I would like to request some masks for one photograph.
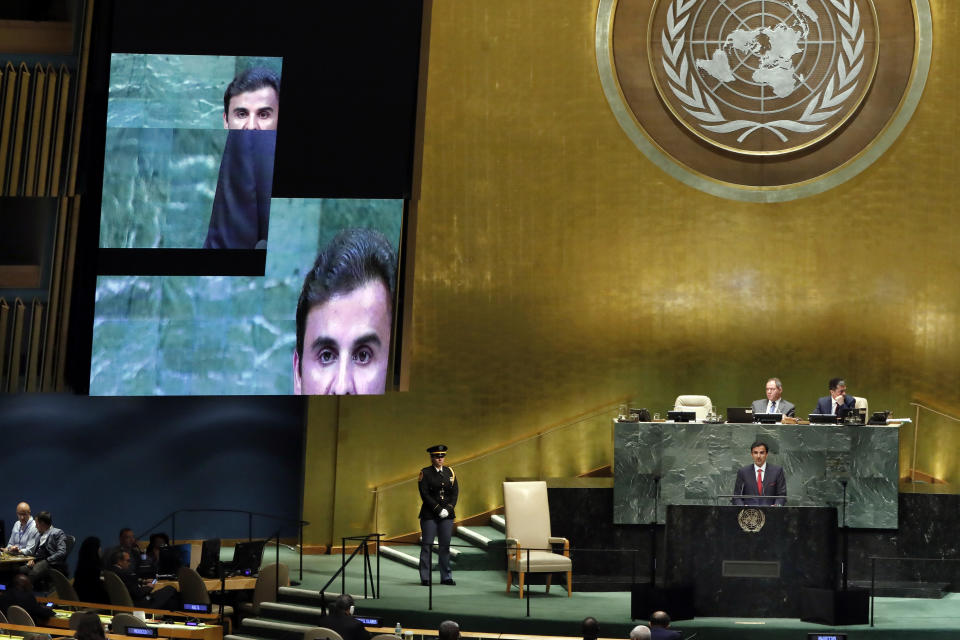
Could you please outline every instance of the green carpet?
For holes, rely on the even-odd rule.
[[[357,603],[357,614],[382,618],[384,625],[392,627],[399,621],[403,627],[434,629],[445,619],[457,620],[464,631],[497,633],[578,636],[581,619],[591,615],[600,621],[602,636],[610,638],[626,638],[634,625],[644,621],[630,621],[630,595],[622,592],[575,592],[570,599],[561,585],[555,584],[547,595],[542,584],[533,586],[527,615],[528,602],[518,598],[516,590],[507,595],[505,572],[498,571],[454,571],[457,587],[434,585],[431,611],[427,587],[422,587],[416,570],[382,558],[380,564],[381,598]],[[875,602],[875,626],[864,625],[834,628],[852,639],[868,637],[872,640],[960,638],[960,594],[951,594],[942,599],[877,598]],[[783,640],[804,640],[809,632],[828,633],[831,627],[787,619],[698,618],[694,620],[677,622],[672,626],[684,632],[685,639],[695,632],[697,640],[756,638]],[[340,555],[305,557],[301,589],[320,589],[340,566]],[[346,590],[356,596],[364,593],[362,557],[358,557],[347,567]],[[298,557],[284,548],[279,556],[291,567],[291,580],[298,580]],[[341,582],[339,577],[326,593],[340,593]],[[273,562],[275,550],[268,547],[263,562]],[[371,556],[371,564],[376,570],[376,556]]]

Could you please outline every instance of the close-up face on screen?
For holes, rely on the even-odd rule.
[[[398,258],[404,201],[393,199],[327,199],[281,198],[271,201],[270,239],[263,276],[149,276],[135,275],[99,276],[97,281],[90,381],[90,395],[257,395],[382,394],[389,385],[396,318]]]
[[[279,128],[282,58],[276,57],[114,53],[111,57],[107,115],[100,234],[100,248],[265,249],[267,241],[276,137]]]

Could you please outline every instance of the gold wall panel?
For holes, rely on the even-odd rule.
[[[596,2],[545,3],[535,0],[433,3],[424,120],[422,165],[409,339],[410,392],[339,399],[333,434],[328,398],[310,401],[304,500],[309,542],[322,543],[375,529],[393,536],[415,530],[419,503],[411,480],[428,461],[425,447],[444,442],[463,485],[460,517],[497,506],[504,476],[570,476],[611,462],[610,419],[623,399],[660,412],[680,393],[707,393],[720,408],[760,399],[767,376],[779,376],[800,413],[810,412],[831,376],[845,375],[852,393],[869,398],[871,408],[913,418],[911,400],[922,395],[960,408],[956,373],[960,364],[957,204],[958,135],[957,82],[960,2],[933,0],[934,50],[926,92],[912,121],[886,154],[856,178],[815,197],[773,204],[726,201],[685,186],[654,167],[623,133],[601,91],[594,50]],[[960,430],[930,429],[937,441],[926,441],[922,425],[917,467],[957,476]],[[528,440],[490,456],[484,453],[584,415],[593,417],[544,438]],[[327,479],[323,446],[335,448],[335,479]]]

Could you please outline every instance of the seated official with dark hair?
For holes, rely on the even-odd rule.
[[[28,577],[23,574],[18,574],[14,578],[9,588],[0,593],[0,610],[6,615],[10,606],[15,605],[19,606],[26,610],[37,625],[42,626],[55,614],[51,609],[39,604],[33,592],[33,585]]]
[[[345,640],[369,640],[371,635],[361,622],[353,617],[354,605],[354,599],[348,594],[342,594],[337,597],[331,607],[330,613],[320,618],[316,624],[321,627],[325,627],[337,632]]]
[[[141,581],[132,570],[130,566],[130,554],[122,549],[115,549],[111,554],[110,559],[111,567],[107,570],[114,573],[120,578],[128,592],[135,606],[149,608],[175,610],[179,608],[179,594],[173,586],[166,586],[155,591],[150,581]]]
[[[841,409],[853,409],[855,406],[855,398],[846,394],[846,384],[844,379],[840,378],[832,378],[828,383],[829,396],[819,397],[817,407],[813,413],[820,414],[826,414],[841,415]]]
[[[382,394],[386,386],[396,285],[396,252],[381,232],[368,229],[347,229],[340,232],[318,256],[312,268],[306,275],[296,310],[296,347],[293,356],[294,394],[308,395]]]
[[[34,554],[34,558],[20,569],[20,573],[26,573],[33,582],[46,578],[51,568],[56,569],[67,575],[68,571],[66,562],[67,550],[67,540],[66,535],[62,530],[52,526],[52,518],[50,512],[42,511],[35,518],[37,529],[41,535]]]

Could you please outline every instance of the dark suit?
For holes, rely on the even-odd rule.
[[[828,396],[819,398],[816,410],[812,413],[823,414],[832,414],[833,397]],[[845,393],[842,408],[847,409],[853,409],[855,406],[855,397]]]
[[[777,412],[790,417],[795,417],[795,405],[781,398],[778,402]],[[752,403],[752,407],[754,414],[763,413],[768,413],[769,401],[765,399],[761,400],[757,400]]]
[[[125,570],[114,564],[108,570],[113,572],[120,578],[127,590],[135,606],[149,608],[174,610],[179,608],[177,589],[171,586],[167,586],[155,591],[148,585],[141,585],[137,575],[130,569]]]
[[[682,640],[682,636],[681,632],[661,627],[650,626],[651,640]]]
[[[785,496],[787,493],[785,477],[782,467],[767,462],[765,472],[763,476],[763,495],[776,496]],[[738,496],[758,496],[755,464],[750,464],[739,469],[733,493]],[[781,505],[786,505],[786,498],[733,498],[732,502],[736,505],[751,505],[768,506],[772,504]]]
[[[324,616],[319,619],[316,624],[320,627],[325,627],[337,632],[344,640],[369,640],[371,636],[370,632],[365,628],[363,624],[352,616],[345,614],[334,613]]]
[[[203,249],[247,249],[262,248],[257,243],[266,244],[272,188],[276,131],[260,131],[230,130],[227,136],[207,235]]]
[[[24,608],[38,626],[45,626],[45,624],[54,613],[51,608],[46,607],[39,604],[32,592],[19,590],[12,586],[7,590],[0,594],[0,609],[6,614],[9,607],[13,605],[17,605]]]
[[[431,549],[434,539],[437,538],[439,548],[438,557],[442,580],[453,579],[449,559],[449,547],[453,529],[454,509],[458,499],[459,487],[455,473],[450,467],[444,466],[439,471],[432,465],[422,469],[419,476],[418,487],[422,502],[419,516],[421,524],[421,549],[419,570],[421,581],[429,581],[431,569]],[[446,517],[440,518],[440,512],[444,509],[448,510]]]
[[[34,552],[35,563],[32,567],[24,565],[19,571],[28,575],[33,583],[46,578],[49,573],[49,568],[55,568],[66,575],[68,571],[66,562],[67,550],[67,536],[61,529],[51,526],[41,535],[40,540]]]

